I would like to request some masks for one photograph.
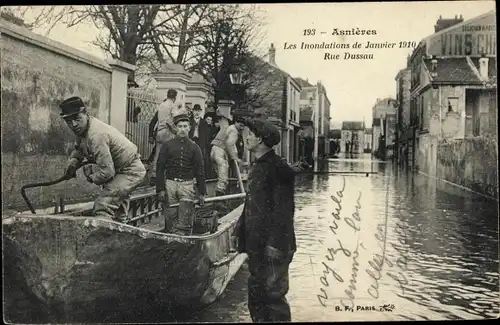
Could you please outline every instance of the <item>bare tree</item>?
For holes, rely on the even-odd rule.
[[[200,40],[192,50],[197,57],[196,64],[188,67],[190,71],[199,73],[208,81],[212,83],[215,96],[214,101],[216,106],[221,96],[228,96],[227,92],[233,93],[237,90],[232,88],[229,79],[229,75],[233,69],[240,69],[243,76],[242,84],[239,91],[245,95],[240,98],[240,104],[248,108],[253,107],[266,106],[271,99],[275,100],[277,96],[270,96],[273,91],[281,86],[271,76],[275,76],[276,68],[268,64],[256,50],[261,38],[260,32],[263,22],[256,15],[255,7],[238,5],[224,5],[216,8],[216,15],[209,15],[205,17],[205,24],[212,27],[204,30],[199,35]]]

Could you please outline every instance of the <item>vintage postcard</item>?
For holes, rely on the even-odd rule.
[[[1,8],[2,216],[4,322],[14,324],[264,322],[310,322],[490,319],[499,316],[497,34],[495,3],[491,1],[384,2],[245,4],[167,4],[52,6],[6,6]]]

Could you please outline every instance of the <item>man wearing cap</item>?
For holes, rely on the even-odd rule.
[[[238,251],[247,253],[250,273],[248,281],[248,306],[253,322],[266,322],[291,321],[291,314],[289,305],[285,297],[289,285],[288,272],[296,247],[294,228],[294,171],[272,148],[280,142],[280,135],[278,129],[272,124],[265,120],[251,120],[246,123],[250,131],[246,141],[247,149],[254,153],[255,157],[248,181],[247,195],[243,211],[235,229]]]
[[[177,91],[173,89],[169,89],[167,92],[167,97],[165,101],[160,104],[157,113],[157,119],[155,154],[151,166],[150,184],[153,185],[155,184],[156,174],[156,169],[158,157],[162,145],[168,141],[174,138],[175,134],[175,130],[173,120],[173,116],[176,115],[177,108],[175,104],[177,96]],[[155,118],[154,116],[150,124],[150,138],[151,136],[152,130],[151,126]]]
[[[221,196],[226,194],[226,190],[229,182],[229,164],[232,160],[239,162],[240,166],[244,164],[242,160],[238,158],[238,154],[236,146],[238,139],[238,135],[244,128],[244,118],[236,118],[234,125],[229,125],[232,118],[228,111],[222,111],[218,109],[217,113],[220,123],[220,130],[212,141],[211,159],[214,165],[218,178],[216,186],[216,196]]]
[[[131,192],[143,181],[146,174],[145,168],[141,161],[136,145],[131,142],[121,133],[113,127],[89,115],[81,98],[77,97],[72,97],[65,100],[59,105],[62,111],[61,116],[77,137],[75,148],[70,157],[70,161],[65,173],[67,180],[76,177],[76,172],[85,158],[93,164],[84,166],[84,174],[89,182],[102,186],[102,191],[95,201],[93,211],[95,216],[109,217],[121,221],[126,221],[129,203],[128,198]]]
[[[156,191],[158,194],[158,199],[164,202],[166,206],[182,201],[194,201],[196,195],[194,179],[196,179],[196,184],[199,196],[200,205],[203,205],[206,193],[206,189],[203,160],[201,150],[198,145],[189,139],[190,122],[188,114],[181,114],[174,117],[174,124],[176,128],[176,135],[173,139],[166,142],[162,147],[159,154],[157,165]],[[192,215],[179,214],[179,220],[173,224],[173,232],[182,235],[187,235],[191,234],[193,223]],[[170,226],[174,220],[165,220],[165,232],[171,232]],[[168,218],[174,219],[176,216],[168,216]]]

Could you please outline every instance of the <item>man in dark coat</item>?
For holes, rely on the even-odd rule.
[[[268,121],[262,120],[251,120],[245,123],[250,131],[246,141],[247,148],[254,153],[255,158],[248,182],[247,194],[244,208],[235,230],[235,234],[238,252],[247,252],[250,275],[248,281],[248,306],[253,322],[266,322],[291,321],[291,314],[289,305],[285,297],[289,287],[288,270],[296,249],[294,226],[294,171],[272,148],[280,142],[280,135],[278,129]]]
[[[211,135],[209,126],[206,121],[202,118],[201,114],[202,110],[200,104],[195,104],[192,110],[192,114],[190,117],[190,125],[189,138],[193,141],[200,147],[204,161],[210,156],[210,150]],[[212,165],[207,165],[205,161],[205,176],[208,177],[211,175],[209,168],[212,168]]]
[[[207,155],[204,156],[204,160],[205,172],[206,179],[216,179],[217,175],[215,171],[210,157],[210,153],[212,148],[212,144],[211,143],[217,134],[220,129],[215,126],[215,122],[217,118],[215,112],[206,112],[204,118],[207,125],[207,136],[206,134],[207,142],[206,151]]]
[[[201,105],[195,104],[192,111],[192,115],[190,117],[190,125],[189,138],[197,144],[201,149],[204,156],[206,151],[209,136],[208,131],[208,125],[201,115]]]

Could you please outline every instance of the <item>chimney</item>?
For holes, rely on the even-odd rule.
[[[431,77],[436,77],[437,75],[437,65],[438,61],[436,57],[437,56],[432,56],[431,65]]]
[[[482,78],[486,81],[489,79],[488,72],[488,68],[489,58],[488,58],[483,54],[479,60],[479,71]]]
[[[440,15],[434,27],[436,33],[444,29],[446,29],[452,26],[463,22],[464,20],[462,15],[460,15],[460,17],[456,14],[454,18],[447,19],[443,19],[441,15]]]
[[[271,45],[269,49],[269,63],[273,64],[274,65],[276,64],[275,60],[276,54],[276,48],[275,50],[274,46],[272,42]]]

